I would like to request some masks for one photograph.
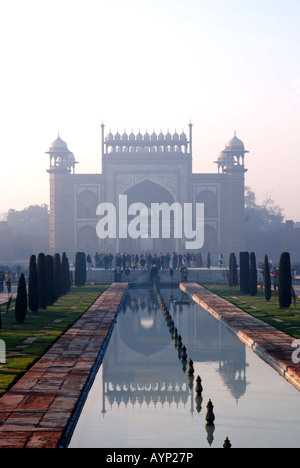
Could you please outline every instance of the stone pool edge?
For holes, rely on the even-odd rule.
[[[65,446],[71,434],[79,413],[97,369],[100,364],[111,334],[125,294],[128,287],[128,283],[112,283],[96,300],[71,328],[66,331],[57,341],[24,375],[17,383],[0,398],[0,448],[57,448]]]
[[[273,368],[300,392],[300,364],[293,363],[292,356],[294,349],[292,345],[294,338],[256,318],[224,299],[209,291],[202,286],[196,283],[180,283],[180,289],[187,294],[190,298],[213,316],[220,321],[248,347]]]

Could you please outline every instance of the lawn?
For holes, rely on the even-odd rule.
[[[253,316],[269,324],[291,336],[298,339],[300,338],[300,302],[299,297],[294,306],[293,302],[290,308],[284,309],[279,308],[278,299],[274,294],[274,290],[270,302],[267,302],[264,297],[264,293],[259,289],[256,296],[245,295],[240,291],[239,287],[235,288],[229,287],[231,286],[214,284],[215,285],[205,285],[206,289],[207,289],[232,303]]]
[[[0,339],[4,341],[6,349],[6,363],[0,365],[0,395],[7,391],[9,387],[19,379],[51,346],[65,331],[73,325],[107,287],[103,286],[88,285],[83,287],[72,287],[70,292],[65,296],[61,298],[52,306],[34,313],[28,311],[24,324],[18,324],[15,319],[14,310],[14,304],[12,304],[8,312],[8,314],[2,306],[2,328],[0,332]]]

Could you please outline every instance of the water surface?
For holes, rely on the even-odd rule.
[[[185,364],[180,358],[171,333],[157,299],[156,293],[151,289],[129,289],[102,364],[98,372],[70,442],[69,448],[164,448],[198,448],[221,447],[227,435],[234,447],[299,447],[300,419],[300,403],[299,392],[287,382],[242,343],[223,325],[195,303],[179,304],[175,302],[188,299],[180,290],[164,289],[160,291],[186,348],[188,356],[194,363],[194,378],[201,376],[203,389],[202,398],[196,397],[195,382],[188,378]],[[215,425],[207,428],[205,419],[207,403],[209,399],[214,403]]]

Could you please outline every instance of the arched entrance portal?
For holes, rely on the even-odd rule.
[[[151,252],[155,253],[164,252],[171,252],[176,249],[177,243],[177,239],[174,238],[174,213],[170,211],[170,226],[166,226],[167,223],[162,223],[162,216],[160,216],[159,238],[153,238],[151,232],[151,204],[156,203],[167,203],[170,207],[175,201],[173,195],[164,187],[147,179],[127,189],[123,194],[127,196],[127,201],[128,207],[135,203],[142,203],[147,208],[141,218],[144,225],[148,227],[148,234],[143,238],[132,239],[129,235],[127,239],[118,239],[118,250],[121,252],[131,253],[140,252]],[[136,217],[134,216],[128,216],[128,225],[130,221]]]

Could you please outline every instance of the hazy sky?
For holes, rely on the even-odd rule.
[[[246,160],[246,184],[252,187],[260,202],[268,190],[283,209],[287,219],[300,220],[299,196],[300,156],[300,0],[50,0],[1,0],[0,7],[1,74],[0,103],[1,160],[0,177],[0,213],[12,208],[21,209],[31,204],[49,203],[48,157],[45,153],[59,132],[78,161],[77,172],[92,173],[101,171],[100,151],[101,139],[100,125],[103,119],[107,131],[160,131],[187,131],[190,118],[194,126],[194,172],[217,172],[217,166],[213,163],[235,131],[250,152]]]

